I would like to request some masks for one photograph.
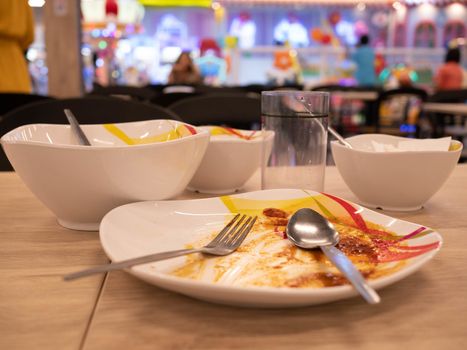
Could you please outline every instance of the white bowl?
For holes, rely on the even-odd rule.
[[[232,193],[240,189],[260,166],[263,143],[265,145],[265,152],[270,155],[274,134],[271,130],[263,132],[259,131],[243,130],[225,128],[226,134],[216,135],[215,131],[223,128],[210,126],[205,126],[200,128],[211,133],[211,136],[208,148],[200,165],[188,187],[191,190],[205,193],[218,194]]]
[[[441,187],[446,181],[458,162],[462,149],[462,143],[458,141],[451,141],[450,151],[416,151],[394,152],[372,152],[372,141],[397,147],[398,143],[407,138],[378,134],[367,134],[352,137],[345,139],[352,145],[353,149],[348,148],[335,141],[330,142],[334,160],[343,179],[352,192],[357,196],[362,204],[369,207],[398,211],[408,211],[420,209]]]
[[[145,200],[160,200],[173,197],[185,189],[200,163],[209,142],[209,132],[179,122],[164,120],[154,120],[110,125],[114,128],[109,130],[105,125],[82,125],[83,129],[93,146],[79,146],[68,125],[33,124],[20,127],[8,133],[1,138],[2,145],[15,170],[29,188],[56,216],[60,224],[68,228],[80,230],[97,230],[101,219],[107,212],[116,207],[131,202]],[[173,134],[175,130],[185,132],[183,137],[162,142],[154,142],[164,135]]]

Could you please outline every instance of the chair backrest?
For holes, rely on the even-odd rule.
[[[415,87],[408,86],[406,87],[402,87],[394,89],[386,90],[382,91],[379,96],[379,100],[382,101],[387,99],[393,96],[400,95],[410,95],[415,96],[419,98],[424,101],[426,100],[428,96],[427,92],[423,89]]]
[[[167,107],[181,100],[198,96],[202,95],[201,94],[196,92],[173,92],[169,93],[163,93],[159,94],[150,100],[151,104],[163,107]]]
[[[421,104],[427,99],[427,93],[425,90],[411,86],[383,91],[379,94],[377,102],[378,118],[378,128],[387,126],[390,127],[405,125],[411,125],[415,127],[417,124],[422,108]],[[415,133],[415,129],[411,128],[407,128],[411,131],[407,133]],[[393,101],[398,100],[394,103],[390,103]]]
[[[95,86],[94,90],[88,94],[94,96],[98,96],[117,97],[125,99],[131,99],[139,101],[148,101],[156,96],[156,92],[150,88],[146,87],[122,86],[108,86],[104,87],[100,86]]]
[[[248,85],[242,86],[243,90],[246,92],[251,92],[260,94],[264,91],[273,90],[274,88],[273,86],[261,84],[250,84]]]
[[[457,90],[449,90],[439,91],[428,97],[428,101],[430,102],[449,103],[464,103],[467,99],[467,89],[461,89]]]
[[[3,115],[7,113],[12,110],[25,105],[39,101],[44,101],[53,99],[52,97],[40,95],[31,94],[15,93],[0,93],[0,122]]]
[[[80,124],[94,124],[117,123],[147,120],[158,119],[167,119],[182,120],[173,112],[164,108],[140,102],[122,100],[116,98],[92,96],[94,97],[76,98],[35,102],[16,109],[6,114],[3,120],[0,124],[0,137],[19,126],[38,123],[67,124],[67,120],[63,112],[65,108],[71,109]],[[6,171],[13,170],[2,149],[0,150],[0,171]]]
[[[239,86],[215,86],[203,85],[199,85],[195,87],[195,92],[203,94],[240,94],[245,92],[245,89]]]
[[[253,124],[260,124],[261,120],[261,100],[258,94],[253,95],[243,94],[211,94],[184,99],[168,107],[182,118],[185,122],[196,125],[225,125],[238,128],[250,129]]]
[[[328,92],[337,91],[346,91],[347,89],[347,87],[336,84],[328,84],[324,85],[320,85],[314,86],[310,88],[310,91],[330,91]]]

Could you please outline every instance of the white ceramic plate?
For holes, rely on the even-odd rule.
[[[370,280],[370,284],[377,289],[392,284],[414,272],[434,256],[441,246],[442,238],[437,232],[425,227],[386,216],[330,195],[309,191],[285,189],[277,189],[206,199],[195,200],[140,202],[121,206],[108,213],[102,221],[100,228],[100,237],[103,248],[113,262],[152,253],[183,248],[187,245],[208,237],[225,225],[234,212],[253,214],[261,213],[264,208],[270,207],[281,208],[291,212],[301,207],[310,207],[333,219],[343,220],[368,232],[368,235],[377,235],[372,231],[370,222],[380,225],[381,229],[390,231],[399,236],[390,250],[391,261],[384,264],[400,264],[401,268],[382,277]],[[213,302],[233,305],[255,307],[287,307],[317,304],[333,301],[358,295],[350,285],[316,288],[271,287],[243,286],[231,281],[219,283],[173,276],[169,274],[187,262],[187,256],[174,259],[137,266],[127,270],[132,274],[154,285],[200,299]]]

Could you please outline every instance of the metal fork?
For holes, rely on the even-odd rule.
[[[251,230],[258,217],[251,217],[244,215],[237,214],[219,233],[214,239],[205,246],[197,249],[185,249],[153,254],[109,264],[101,265],[88,269],[65,275],[64,279],[68,281],[87,276],[100,273],[127,268],[135,265],[158,261],[185,255],[195,253],[203,253],[213,255],[222,256],[227,255],[235,251],[241,244]]]

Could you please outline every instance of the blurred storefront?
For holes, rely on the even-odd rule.
[[[301,0],[296,1],[276,0],[81,0],[83,39],[82,50],[86,88],[91,89],[94,82],[102,85],[121,84],[141,86],[148,84],[165,83],[172,64],[182,51],[190,51],[198,65],[224,62],[216,77],[208,82],[215,84],[238,85],[258,83],[295,81],[310,85],[326,82],[350,82],[354,67],[348,56],[362,34],[368,34],[377,53],[377,69],[382,82],[388,82],[391,70],[403,66],[412,72],[413,79],[422,84],[430,85],[434,71],[443,60],[446,47],[455,43],[464,47],[464,64],[467,68],[467,53],[465,49],[465,39],[467,31],[467,1],[437,0],[363,0],[359,2],[351,0]],[[27,53],[37,93],[45,93],[47,78],[41,11],[41,7],[36,7],[36,42]],[[29,0],[36,6],[45,1]]]

